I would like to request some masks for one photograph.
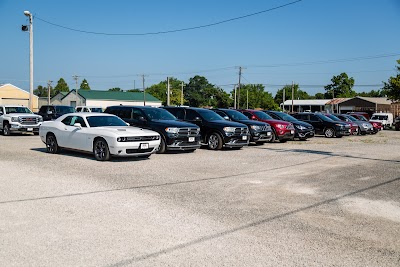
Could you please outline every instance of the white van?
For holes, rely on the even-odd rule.
[[[371,118],[370,121],[371,122],[380,122],[382,123],[384,128],[391,128],[394,122],[393,119],[393,114],[391,113],[374,113]]]
[[[75,110],[77,111],[75,112],[97,112],[102,113],[103,111],[102,107],[94,106],[77,106]]]

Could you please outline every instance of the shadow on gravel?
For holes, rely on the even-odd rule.
[[[302,153],[311,154],[324,155],[334,157],[353,158],[358,159],[362,159],[378,161],[384,162],[399,163],[400,163],[400,160],[394,160],[380,159],[364,157],[355,156],[338,154],[336,153],[324,151],[315,150],[301,149],[284,149],[272,148],[254,147],[255,149],[259,149],[270,150],[276,152],[280,152],[284,153],[289,152]]]
[[[332,203],[341,199],[355,195],[370,190],[383,186],[396,182],[400,181],[400,177],[394,179],[357,190],[332,198],[321,201],[308,206],[303,207],[270,217],[240,226],[224,231],[214,234],[206,236],[184,243],[164,249],[151,253],[135,257],[130,258],[107,266],[108,267],[115,267],[131,265],[134,263],[157,257],[163,255],[195,245],[212,240],[222,237],[244,230],[264,224],[268,223],[272,221],[283,219],[290,216],[301,212],[320,207],[320,206]]]
[[[56,155],[60,155],[69,157],[82,158],[90,160],[97,161],[96,160],[93,155],[93,154],[82,152],[62,149],[62,151]],[[148,158],[128,157],[112,157],[110,161],[117,162],[140,161],[147,160],[148,160]],[[33,148],[30,150],[38,152],[45,153],[47,154],[46,148]]]

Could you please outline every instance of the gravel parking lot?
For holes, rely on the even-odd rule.
[[[0,266],[400,266],[400,132],[384,131],[375,135],[346,137],[339,139],[314,138],[304,142],[299,141],[251,146],[238,150],[210,151],[202,148],[192,153],[172,153],[152,156],[145,160],[129,158],[115,159],[109,162],[98,162],[90,155],[64,151],[59,155],[47,154],[39,136],[0,136]]]

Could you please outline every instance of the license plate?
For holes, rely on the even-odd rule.
[[[194,142],[195,141],[195,137],[189,137],[188,140],[188,142]]]
[[[295,131],[293,130],[291,130],[291,134],[294,134]]]
[[[27,128],[27,131],[33,131],[33,128]]]
[[[270,136],[271,134],[271,132],[267,132],[267,136]]]
[[[140,149],[148,149],[149,148],[149,144],[147,143],[142,143],[144,144],[140,144]]]
[[[247,136],[242,136],[242,140],[247,140]]]

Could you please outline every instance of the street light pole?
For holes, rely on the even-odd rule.
[[[29,22],[30,44],[30,92],[29,103],[29,107],[33,112],[33,19],[32,14],[28,11],[24,11],[24,15],[28,17],[29,18]]]

